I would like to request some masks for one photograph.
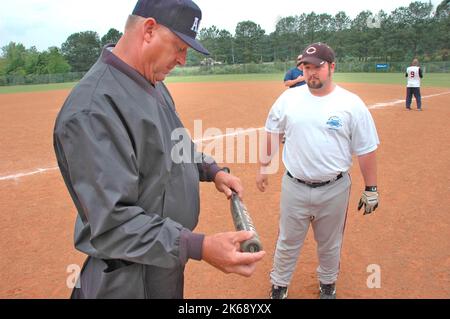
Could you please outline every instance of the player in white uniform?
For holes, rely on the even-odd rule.
[[[319,266],[317,270],[319,281],[320,298],[336,298],[335,285],[338,275],[342,242],[350,191],[351,180],[348,172],[352,164],[352,154],[357,155],[366,186],[357,209],[364,206],[365,214],[374,211],[378,205],[376,158],[376,151],[379,141],[374,122],[364,102],[356,95],[334,84],[332,79],[335,68],[335,58],[333,50],[323,43],[315,43],[305,49],[302,60],[307,85],[285,91],[274,104],[268,116],[265,127],[268,140],[265,152],[270,158],[277,152],[280,136],[287,135],[283,151],[283,162],[287,171],[283,177],[281,194],[279,235],[275,252],[273,268],[270,275],[272,285],[271,298],[278,299],[287,298],[287,292],[309,225],[312,224],[318,248]],[[256,180],[257,186],[262,192],[266,190],[268,183],[267,171],[270,160],[261,164]],[[276,139],[275,148],[271,143]]]
[[[421,79],[423,76],[422,70],[419,66],[419,63],[417,59],[413,59],[411,66],[407,68],[406,72],[405,77],[407,77],[407,82],[406,105],[406,109],[411,110],[412,96],[414,96],[416,100],[417,108],[420,112],[422,110],[420,89]]]

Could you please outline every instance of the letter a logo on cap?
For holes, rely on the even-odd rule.
[[[192,27],[191,30],[197,33],[198,32],[199,22],[199,18],[197,17],[196,16]]]

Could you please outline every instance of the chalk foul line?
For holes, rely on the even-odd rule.
[[[58,170],[58,166],[52,166],[54,167],[42,168],[38,168],[32,171],[3,176],[0,176],[0,181],[17,180],[21,178],[44,173],[56,170]],[[194,140],[195,143],[199,143],[227,137],[235,137],[242,134],[246,134],[255,131],[264,130],[264,126],[259,128],[254,128],[242,130],[236,130],[235,132],[226,134],[218,135],[202,139],[198,139]],[[395,100],[393,101],[377,103],[368,106],[368,109],[379,109],[391,106],[405,103],[405,100]],[[450,94],[450,91],[424,96],[422,96],[422,99],[426,99],[434,97],[439,96]]]
[[[20,178],[29,176],[37,174],[41,174],[50,171],[56,170],[59,168],[56,166],[52,167],[46,168],[38,168],[34,170],[29,172],[21,173],[10,175],[4,176],[0,176],[0,181],[11,180],[16,180]]]

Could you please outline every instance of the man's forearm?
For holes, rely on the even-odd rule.
[[[289,80],[284,82],[286,87],[287,86],[290,87],[296,84],[305,80],[306,79],[302,76],[295,79],[291,80]]]
[[[360,167],[361,172],[363,176],[364,180],[366,186],[376,186],[377,184],[377,170],[376,151],[373,151],[373,152],[359,156],[358,159]]]
[[[266,143],[262,143],[261,147],[262,149],[260,154],[261,154],[259,161],[261,167],[269,166],[274,155],[278,151],[279,147],[280,144],[283,137],[283,134],[273,133],[266,132]]]
[[[296,84],[296,81],[294,80],[289,80],[284,82],[285,86],[290,87]]]
[[[305,76],[299,76],[297,79],[297,83],[304,81],[305,81]]]

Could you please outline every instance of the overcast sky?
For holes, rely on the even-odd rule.
[[[136,0],[3,0],[0,9],[0,48],[12,41],[22,43],[27,47],[36,46],[38,50],[44,50],[51,46],[60,46],[71,33],[91,30],[97,32],[101,38],[110,28],[115,28],[122,32],[127,15],[133,10]],[[225,29],[234,34],[235,28],[239,21],[250,20],[260,25],[268,34],[274,31],[277,19],[291,15],[298,15],[311,12],[335,14],[339,11],[345,11],[352,19],[362,10],[369,10],[375,13],[382,9],[388,13],[400,6],[408,6],[411,0],[340,0],[332,1],[278,0],[274,1],[258,0],[193,0],[202,8],[203,16],[200,28],[208,27],[215,25],[220,29]],[[442,0],[431,0],[435,8]],[[429,0],[420,0],[425,3]]]

